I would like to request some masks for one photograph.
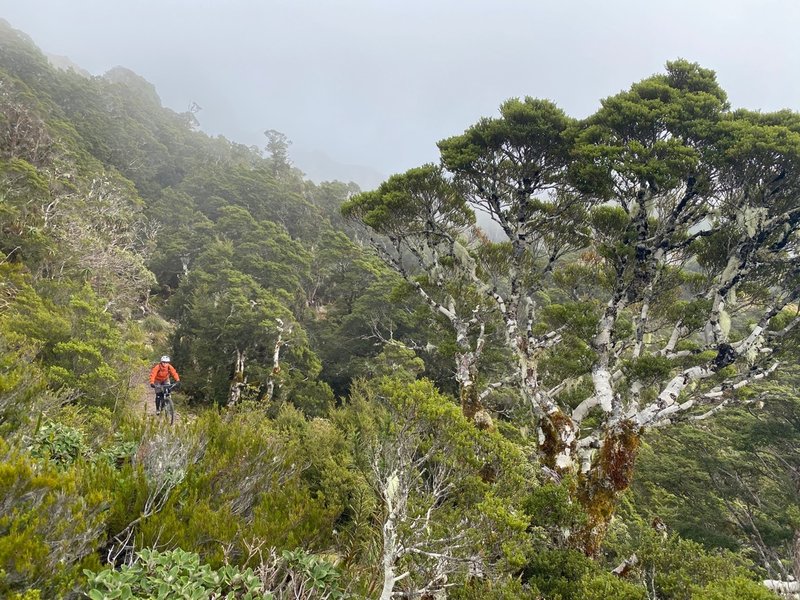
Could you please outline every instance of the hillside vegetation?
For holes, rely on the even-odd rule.
[[[0,23],[0,598],[405,598],[594,600],[775,598],[762,581],[800,579],[800,401],[797,394],[800,192],[800,115],[732,110],[713,73],[681,60],[604,102],[596,114],[579,122],[544,100],[516,99],[440,145],[442,160],[392,177],[371,193],[344,182],[311,183],[288,161],[286,136],[267,130],[263,149],[201,133],[195,114],[167,110],[151,84],[120,66],[99,77],[53,67],[28,36]],[[180,417],[172,427],[141,410],[143,372],[166,353],[182,376],[175,403]],[[480,212],[505,232],[494,241],[475,225]]]

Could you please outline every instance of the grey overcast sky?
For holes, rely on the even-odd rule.
[[[551,99],[576,118],[589,115],[602,99],[662,69],[666,61],[683,57],[715,70],[733,105],[767,111],[783,108],[800,109],[800,2],[794,0],[127,0],[0,0],[0,16],[30,36],[45,53],[66,56],[96,76],[119,64],[153,82],[164,104],[180,113],[194,101],[203,108],[197,115],[203,130],[243,143],[263,145],[265,128],[285,132],[297,152],[321,151],[341,164],[366,165],[386,176],[437,159],[436,141],[462,131],[482,116],[493,116],[504,99],[529,95]]]

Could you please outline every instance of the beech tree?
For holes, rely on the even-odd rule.
[[[380,527],[380,547],[373,559],[381,583],[380,599],[385,600],[398,596],[417,597],[444,597],[446,590],[471,578],[482,579],[497,571],[520,565],[526,553],[530,552],[529,520],[520,509],[519,503],[531,490],[524,477],[529,468],[520,452],[495,433],[479,436],[454,405],[439,393],[429,380],[413,380],[416,367],[412,361],[402,361],[391,377],[382,377],[357,383],[350,398],[350,415],[353,441],[364,448],[364,468],[377,500],[376,522]],[[493,457],[493,486],[487,483],[480,464],[488,455]]]
[[[642,433],[646,428],[667,425],[679,419],[705,419],[728,405],[747,400],[743,389],[779,368],[776,351],[789,338],[798,318],[786,319],[781,312],[798,299],[797,227],[800,220],[800,120],[788,111],[770,114],[731,110],[713,72],[682,60],[668,64],[666,70],[607,100],[593,116],[574,122],[549,102],[529,98],[505,102],[499,118],[481,120],[463,134],[440,142],[441,167],[428,166],[391,178],[374,192],[356,196],[342,210],[380,234],[372,240],[383,256],[469,342],[459,345],[457,360],[468,365],[469,377],[458,375],[465,415],[478,414],[464,396],[480,402],[484,396],[468,389],[480,362],[471,359],[482,347],[486,323],[496,317],[506,326],[502,342],[509,354],[506,380],[490,383],[487,389],[512,386],[536,418],[541,465],[552,477],[577,476],[576,494],[590,518],[574,539],[588,554],[596,553],[619,493],[628,487]],[[494,242],[472,225],[475,212],[484,214],[501,228],[504,238]]]
[[[478,366],[485,343],[486,301],[476,297],[474,306],[465,301],[469,291],[464,289],[463,271],[470,261],[463,244],[459,242],[458,235],[474,223],[474,215],[463,199],[444,177],[442,170],[434,165],[427,165],[389,179],[376,191],[363,194],[346,203],[343,208],[344,215],[357,218],[386,238],[372,240],[383,259],[412,285],[432,310],[446,319],[456,335],[455,375],[464,414],[472,420],[480,410],[480,391],[478,387]],[[455,256],[461,250],[462,256]]]
[[[182,323],[176,333],[176,353],[185,366],[184,370],[196,376],[187,378],[198,386],[204,373],[207,379],[204,390],[189,387],[190,393],[210,392],[217,402],[234,404],[241,398],[243,389],[248,385],[266,385],[267,374],[271,372],[273,347],[277,336],[277,322],[293,323],[291,313],[276,297],[258,284],[253,278],[232,267],[233,252],[230,244],[219,242],[214,244],[198,260],[198,267],[192,271],[173,302]]]

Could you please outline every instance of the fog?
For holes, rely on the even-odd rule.
[[[30,36],[45,53],[66,57],[95,76],[121,64],[153,83],[165,105],[182,113],[194,102],[202,108],[197,114],[202,130],[246,144],[264,145],[263,130],[278,129],[294,141],[290,151],[296,164],[313,178],[353,179],[366,188],[393,173],[437,159],[436,141],[462,131],[481,117],[494,115],[503,99],[528,95],[551,99],[574,117],[587,116],[599,106],[599,100],[663,69],[664,62],[681,57],[715,70],[733,105],[767,111],[800,106],[800,56],[797,29],[800,22],[800,3],[792,0],[672,0],[658,3],[639,0],[578,1],[516,0],[190,0],[0,0],[0,16]]]

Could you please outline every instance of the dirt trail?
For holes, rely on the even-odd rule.
[[[149,386],[149,368],[143,368],[133,375],[132,386],[134,390],[133,399],[133,409],[135,414],[146,416],[150,415],[155,416],[155,409],[154,392]]]

